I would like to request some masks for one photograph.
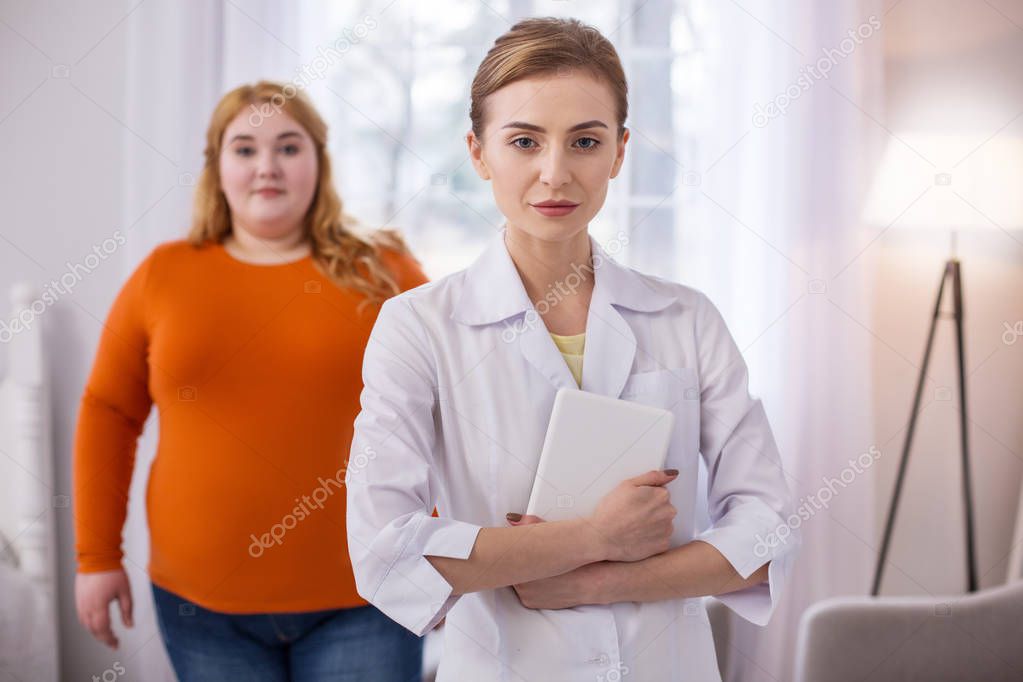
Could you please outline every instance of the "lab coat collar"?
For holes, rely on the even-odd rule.
[[[491,324],[502,321],[531,309],[532,305],[516,268],[504,243],[505,230],[501,229],[477,259],[465,272],[461,293],[452,314],[452,320],[471,326]]]
[[[534,308],[505,244],[505,232],[503,228],[466,272],[461,294],[452,314],[452,320],[468,325],[481,325],[497,323]],[[675,302],[676,298],[656,292],[647,285],[636,272],[616,262],[591,235],[590,242],[595,274],[595,284],[591,304],[613,305],[641,312],[656,312]]]
[[[579,388],[565,362],[535,310],[506,247],[503,229],[479,258],[466,272],[461,294],[452,314],[453,320],[468,325],[483,325],[506,321],[501,337],[507,343],[516,344],[523,355],[555,388]],[[591,251],[595,280],[587,320],[581,389],[617,398],[628,379],[637,349],[636,337],[618,307],[643,312],[656,312],[672,304],[676,298],[653,291],[637,273],[615,262],[591,236]],[[533,310],[533,315],[512,321],[511,318]]]

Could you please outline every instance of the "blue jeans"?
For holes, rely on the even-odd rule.
[[[159,628],[174,669],[181,682],[227,681],[268,682],[331,680],[358,682],[417,682],[421,679],[422,641],[372,606],[294,613],[233,614],[207,610],[153,584],[153,591]]]

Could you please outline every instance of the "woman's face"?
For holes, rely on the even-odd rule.
[[[616,176],[621,168],[628,131],[619,139],[614,100],[610,86],[584,72],[572,71],[513,82],[491,94],[485,101],[485,124],[481,140],[471,132],[466,136],[471,157],[479,176],[490,181],[498,208],[507,219],[509,229],[519,230],[544,241],[564,241],[584,231],[603,205],[610,179]]]
[[[260,119],[254,125],[247,110],[239,114],[225,129],[219,163],[221,185],[231,212],[233,227],[244,230],[256,237],[269,240],[285,238],[303,229],[303,219],[312,201],[318,181],[318,164],[313,142],[303,127],[282,111]]]

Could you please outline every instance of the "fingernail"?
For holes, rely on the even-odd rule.
[[[665,468],[664,473],[670,476],[676,476],[680,473],[678,469],[666,469]]]
[[[512,522],[516,522],[521,521],[522,515],[517,513],[507,513],[506,516],[507,520]]]

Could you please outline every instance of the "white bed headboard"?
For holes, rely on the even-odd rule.
[[[0,609],[0,669],[31,673],[30,679],[57,680],[57,607],[55,510],[71,503],[66,496],[58,495],[54,484],[48,382],[44,358],[41,328],[43,315],[31,309],[37,295],[30,285],[22,283],[11,288],[11,319],[22,323],[9,325],[0,337],[0,353],[4,353],[7,371],[0,381],[0,531],[7,546],[0,554],[0,590],[4,595]]]

